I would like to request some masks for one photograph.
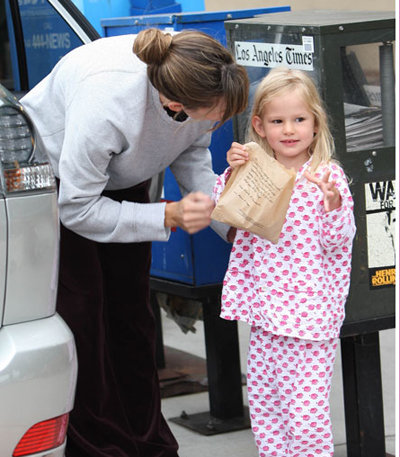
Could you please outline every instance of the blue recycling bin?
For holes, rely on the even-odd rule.
[[[176,2],[173,0],[131,0],[130,15],[135,16],[137,15],[162,14],[181,12],[182,11],[182,7],[180,2]]]
[[[205,229],[196,234],[191,235],[178,228],[171,236],[168,242],[153,242],[153,250],[151,272],[152,277],[170,280],[194,286],[221,284],[227,267],[231,245],[225,242],[210,228]],[[224,25],[224,21],[249,18],[259,15],[280,12],[290,11],[290,6],[274,7],[212,12],[159,14],[102,19],[101,23],[105,36],[113,36],[125,34],[136,34],[145,28],[154,27],[165,30],[178,31],[186,29],[197,29],[209,34],[226,46],[226,37]],[[219,174],[227,167],[226,153],[234,139],[232,122],[228,121],[213,133],[210,148],[212,154],[213,166],[214,171]],[[164,183],[164,199],[175,201],[181,199],[181,194],[172,172],[167,168]]]
[[[186,29],[195,29],[200,30],[212,36],[226,46],[226,37],[224,25],[224,21],[251,18],[258,15],[290,11],[290,6],[283,6],[281,7],[271,7],[247,9],[218,11],[212,12],[187,12],[164,14],[133,15],[128,17],[110,18],[101,19],[101,25],[104,32],[104,36],[112,36],[126,34],[135,34],[146,28],[154,27],[166,30],[180,31]]]

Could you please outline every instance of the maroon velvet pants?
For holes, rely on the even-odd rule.
[[[72,330],[76,342],[78,358],[78,378],[74,409],[71,414],[68,432],[66,457],[177,457],[178,445],[161,413],[159,383],[155,359],[155,323],[149,300],[149,273],[151,254],[151,243],[98,243],[82,237],[61,226],[60,268],[57,310]],[[147,183],[129,189],[104,192],[107,197],[120,201],[124,200],[140,202],[147,201]]]

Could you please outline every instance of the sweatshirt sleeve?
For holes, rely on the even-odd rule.
[[[212,166],[211,153],[209,147],[211,140],[211,132],[207,132],[199,137],[194,143],[175,159],[175,161],[169,166],[178,183],[183,196],[192,191],[202,191],[210,196],[217,176],[213,171]]]
[[[106,90],[107,86],[91,87],[90,82],[81,82],[75,93],[69,98],[66,110],[65,133],[59,165],[60,186],[59,193],[60,218],[64,225],[80,235],[99,242],[135,242],[159,240],[163,241],[168,239],[170,230],[164,226],[164,217],[165,203],[141,204],[124,201],[120,203],[101,195],[109,180],[107,168],[113,155],[121,153],[126,146],[126,139],[123,132],[116,128],[111,119],[121,115],[122,105],[115,103],[106,104],[110,94],[101,93],[102,87]],[[144,109],[145,100],[138,95],[137,110]]]
[[[320,215],[319,219],[320,227],[320,241],[322,246],[327,249],[332,250],[338,247],[351,247],[353,239],[355,235],[356,229],[353,210],[354,205],[353,201],[346,177],[343,170],[337,165],[331,164],[331,179],[336,180],[336,184],[341,196],[341,206],[335,210],[328,212],[325,211],[322,198],[319,204],[319,209]]]
[[[212,197],[215,184],[218,176],[213,170],[212,165],[211,154],[209,147],[211,140],[211,131],[202,135],[171,164],[170,168],[176,179],[183,195],[190,192],[201,191]],[[210,225],[215,232],[226,241],[227,233],[230,227],[218,221],[212,221]]]

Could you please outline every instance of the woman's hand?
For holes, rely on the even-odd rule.
[[[227,234],[227,241],[231,243],[233,243],[235,239],[237,231],[238,230],[234,227],[230,227]]]
[[[311,182],[315,184],[320,188],[323,193],[324,199],[324,207],[326,212],[329,212],[338,208],[341,206],[341,196],[338,190],[335,185],[336,181],[335,180],[329,181],[329,179],[331,172],[329,171],[326,172],[321,179],[317,179],[307,171],[305,171],[305,177]]]
[[[248,153],[245,146],[240,144],[241,143],[233,142],[230,149],[228,150],[227,155],[227,161],[232,169],[242,165],[248,161]]]
[[[211,221],[211,214],[214,208],[215,204],[209,196],[201,192],[187,194],[184,198],[177,202],[170,202],[166,204],[165,211],[165,221],[164,225],[167,227],[179,227],[191,234],[195,233],[209,225]]]

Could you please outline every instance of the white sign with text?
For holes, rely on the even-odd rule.
[[[283,44],[265,43],[251,42],[235,41],[235,57],[238,64],[245,66],[274,68],[280,66],[286,66],[290,68],[308,71],[313,71],[313,49],[308,42],[307,46],[303,45]]]

